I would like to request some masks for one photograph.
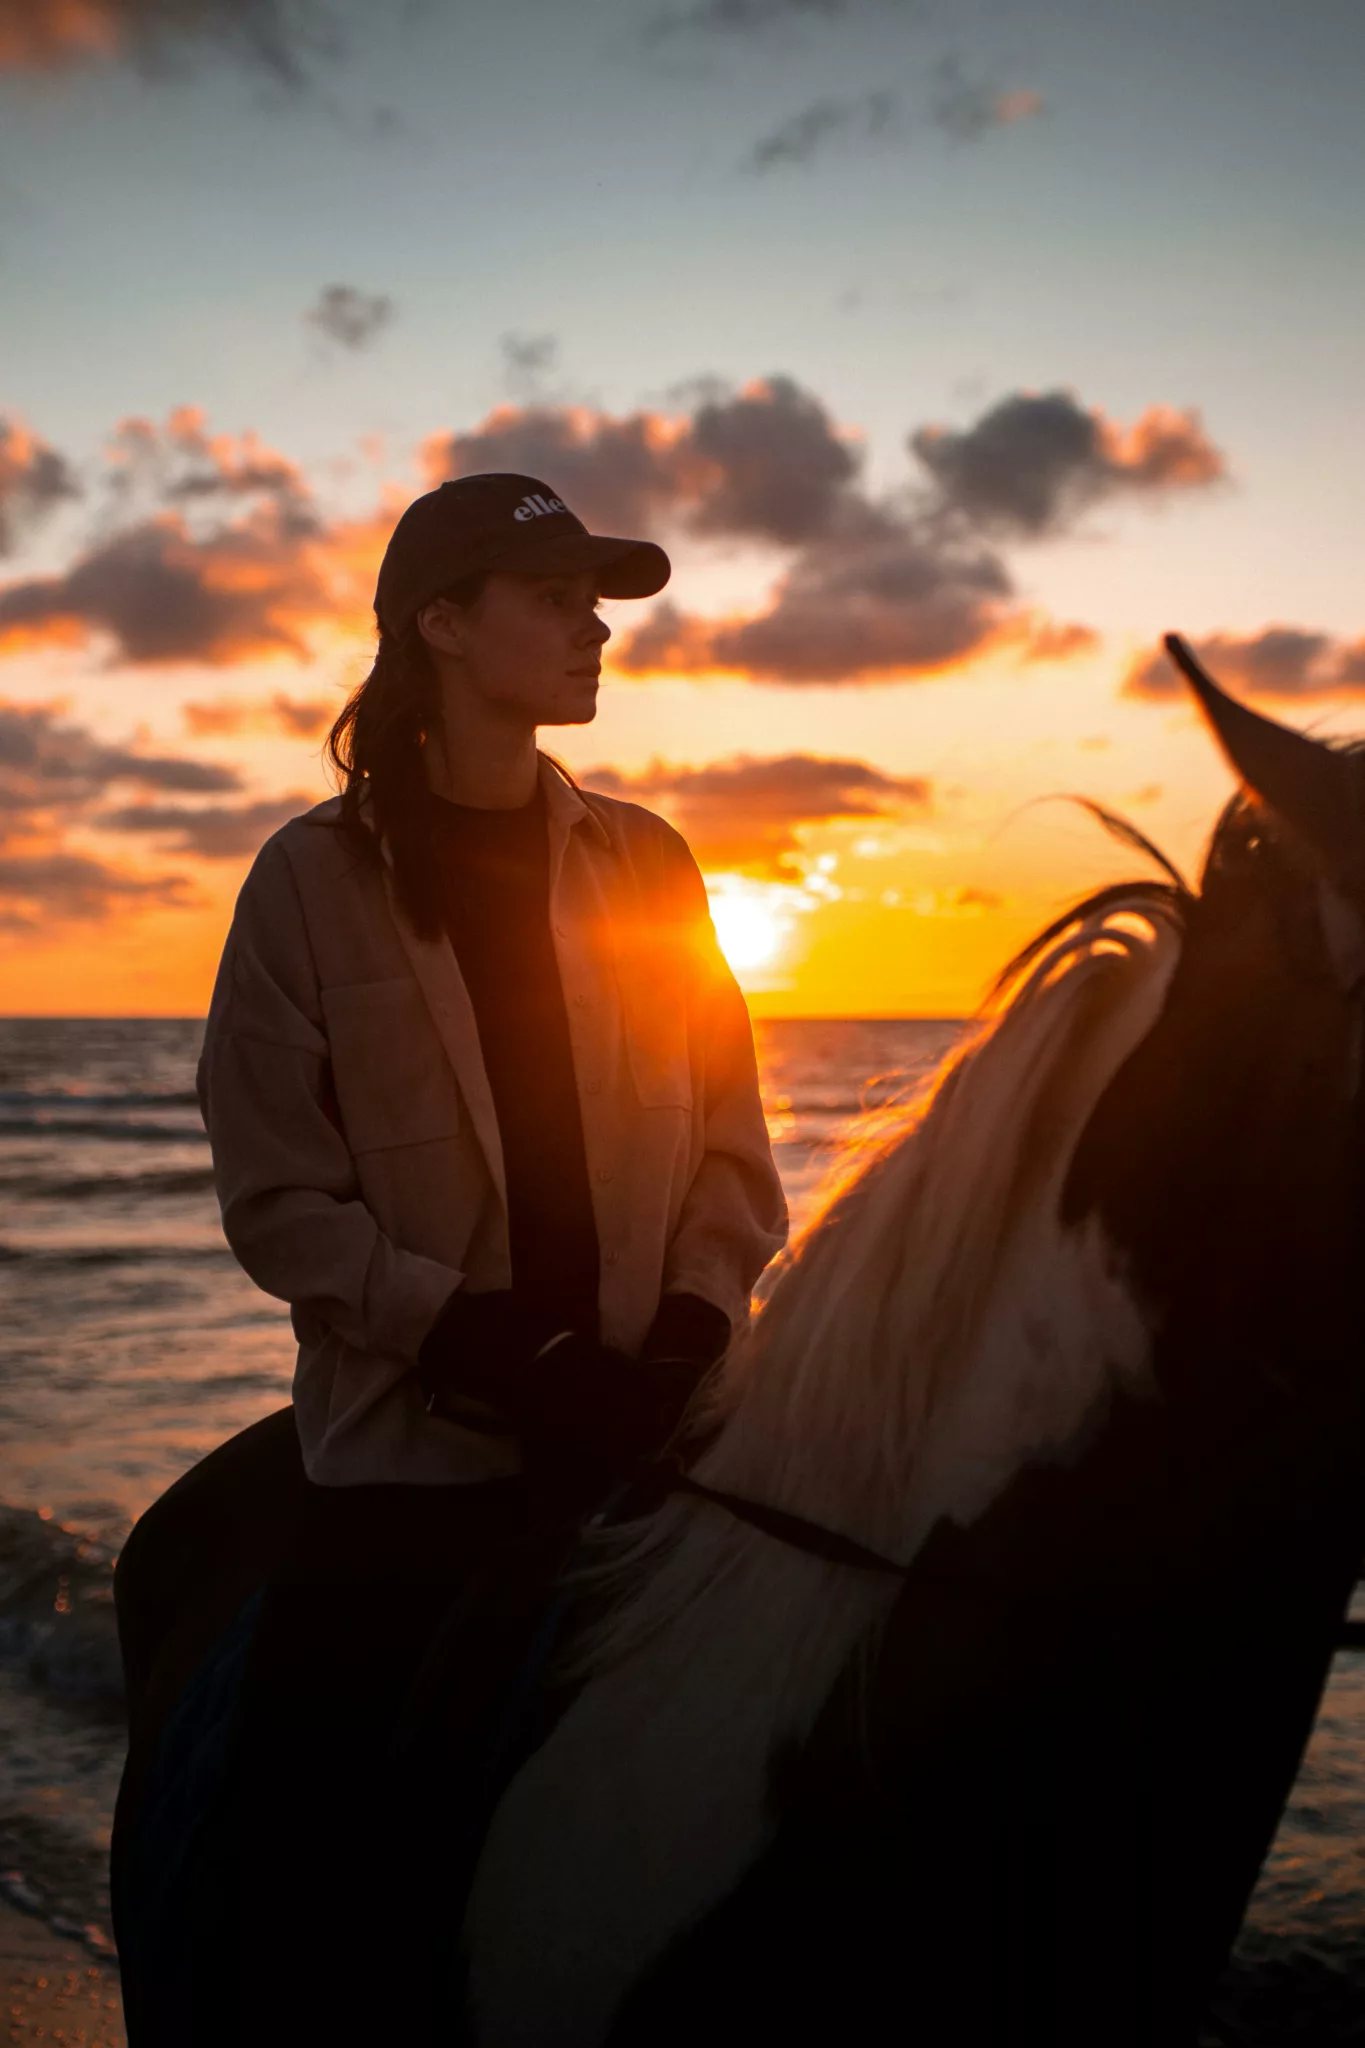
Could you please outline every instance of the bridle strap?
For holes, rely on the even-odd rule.
[[[844,1535],[791,1512],[705,1485],[675,1465],[663,1475],[665,1493],[681,1492],[722,1509],[755,1529],[823,1562],[906,1577],[910,1568]]]

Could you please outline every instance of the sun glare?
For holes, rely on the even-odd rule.
[[[784,934],[778,916],[756,895],[725,892],[713,899],[711,907],[719,943],[730,965],[737,973],[769,966],[777,956]]]

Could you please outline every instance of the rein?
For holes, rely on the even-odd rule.
[[[725,1510],[735,1518],[769,1536],[826,1563],[906,1577],[912,1569],[844,1535],[791,1512],[715,1488],[710,1488],[675,1464],[661,1475],[664,1494],[681,1492]]]

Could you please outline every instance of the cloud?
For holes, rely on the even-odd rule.
[[[300,468],[249,431],[240,436],[210,433],[202,408],[184,405],[172,409],[162,424],[138,416],[123,419],[108,440],[106,487],[119,513],[125,517],[139,506],[186,505],[265,499],[274,505],[283,525],[300,536],[318,530],[309,488]]]
[[[324,287],[314,304],[305,311],[303,319],[328,340],[352,352],[366,348],[395,316],[394,301],[385,294],[366,294],[352,285],[337,284]]]
[[[281,84],[296,89],[306,84],[315,59],[335,53],[339,42],[331,10],[319,0],[5,0],[0,12],[0,69],[55,70],[84,64],[133,61],[146,70],[164,73],[167,63],[197,45],[213,45],[264,71]]]
[[[776,375],[754,381],[737,392],[704,382],[690,415],[644,410],[620,418],[582,406],[501,406],[470,432],[436,434],[423,445],[423,464],[429,483],[484,470],[512,470],[543,477],[589,525],[628,534],[663,520],[697,533],[787,544],[833,528],[861,458],[818,401],[788,377]]]
[[[959,142],[978,141],[993,130],[1009,127],[1042,114],[1045,105],[1039,93],[1025,89],[1006,90],[966,77],[959,60],[948,56],[935,67],[935,85],[930,104],[930,120],[944,132]]]
[[[1365,692],[1365,637],[1351,643],[1317,631],[1275,624],[1254,635],[1215,634],[1190,643],[1218,682],[1251,694],[1287,699]],[[1138,657],[1129,668],[1123,683],[1123,695],[1150,698],[1184,698],[1188,689],[1163,651],[1158,647]]]
[[[138,904],[183,907],[193,901],[190,883],[183,875],[143,871],[112,862],[80,842],[90,833],[163,842],[162,851],[215,860],[249,854],[277,827],[313,802],[300,794],[222,802],[240,790],[241,778],[233,768],[129,745],[107,745],[55,704],[0,702],[0,929],[28,931],[59,921],[94,921]]]
[[[313,805],[315,798],[306,794],[295,793],[238,805],[192,806],[137,804],[99,813],[92,821],[99,830],[169,840],[168,850],[214,860],[254,854],[269,835]]]
[[[23,537],[59,504],[81,496],[81,486],[66,459],[15,420],[0,416],[0,556],[12,553]]]
[[[305,629],[335,612],[337,578],[344,570],[341,532],[326,532],[298,467],[251,436],[210,436],[198,410],[180,407],[161,427],[143,419],[124,420],[111,440],[105,486],[108,515],[93,540],[65,573],[0,586],[0,648],[83,643],[95,635],[107,637],[117,658],[150,665],[190,661],[218,666],[268,654],[306,655]]]
[[[487,471],[511,471],[543,478],[589,526],[629,534],[652,520],[677,497],[681,480],[675,447],[686,426],[657,413],[639,412],[619,418],[587,408],[536,404],[499,406],[474,430],[433,434],[423,445],[422,460],[429,487],[448,478]]]
[[[94,631],[109,634],[123,659],[148,665],[193,661],[212,665],[236,663],[253,655],[306,652],[297,621],[325,610],[325,594],[317,573],[280,532],[278,520],[265,515],[206,540],[195,539],[173,515],[165,515],[94,548],[65,575],[15,584],[0,592],[0,644],[84,638]]]
[[[743,755],[699,768],[672,766],[659,761],[632,776],[606,767],[584,775],[586,786],[610,794],[661,806],[677,823],[705,871],[740,871],[789,881],[797,867],[803,826],[896,815],[909,809],[922,810],[931,800],[931,783],[920,777],[895,778],[858,761],[794,754],[780,757],[757,758]]]
[[[837,141],[863,141],[881,138],[895,128],[901,105],[897,94],[878,89],[854,99],[822,98],[791,117],[757,141],[742,162],[742,168],[757,174],[809,164]]]
[[[340,706],[326,699],[294,699],[281,692],[267,698],[224,698],[209,702],[188,702],[181,707],[186,729],[195,737],[235,736],[248,732],[271,732],[299,738],[317,737],[330,728]]]
[[[1206,487],[1226,477],[1225,456],[1205,435],[1199,413],[1153,405],[1127,430],[1107,418],[1099,408],[1087,410],[1066,390],[1009,394],[964,431],[933,425],[914,431],[907,444],[932,477],[946,511],[956,513],[983,530],[1025,538],[1058,531],[1092,503],[1125,494],[1156,498],[1175,491]]]
[[[663,10],[649,24],[647,33],[653,41],[688,32],[735,34],[751,33],[800,19],[836,20],[848,11],[850,0],[696,0],[694,5]]]
[[[1028,663],[1063,661],[1094,650],[1100,644],[1100,636],[1090,627],[1077,623],[1045,620],[1037,624],[1031,631],[1023,652],[1023,659]]]
[[[185,901],[187,885],[181,876],[130,872],[69,843],[71,833],[88,825],[97,804],[119,786],[160,793],[213,795],[236,789],[239,779],[232,770],[182,757],[149,753],[135,747],[106,745],[84,727],[66,720],[57,705],[0,702],[0,929],[19,932],[45,929],[54,922],[98,920],[134,903],[176,904]]]
[[[660,607],[616,654],[616,665],[629,673],[722,671],[773,684],[824,684],[885,679],[940,670],[980,650],[1010,623],[1011,582],[1002,563],[987,551],[966,552],[942,543],[934,534],[888,516],[884,522],[805,549],[777,585],[768,611],[746,619],[706,621]]]
[[[557,337],[551,333],[526,334],[513,332],[502,335],[499,345],[503,360],[504,375],[507,386],[518,399],[527,400],[540,397],[543,380],[557,365],[559,346]]]
[[[1224,462],[1193,414],[1153,406],[1127,429],[1065,393],[1012,395],[964,430],[927,426],[909,440],[921,472],[896,489],[869,491],[861,440],[795,379],[775,373],[735,389],[714,378],[675,388],[668,404],[617,416],[583,404],[501,404],[471,429],[433,433],[418,451],[427,484],[471,472],[508,469],[541,477],[597,530],[751,544],[785,555],[765,607],[748,615],[704,619],[666,603],[633,618],[616,664],[628,674],[728,672],[775,684],[869,681],[934,673],[1007,639],[1023,660],[1063,660],[1094,644],[1088,628],[1032,616],[1021,605],[997,540],[1057,532],[1095,499],[1125,491],[1153,498],[1221,476]],[[307,658],[319,627],[364,614],[394,506],[353,524],[326,524],[299,467],[252,435],[213,435],[199,411],[181,407],[165,421],[124,420],[110,442],[103,522],[66,572],[0,585],[0,645],[105,643],[116,660],[228,667],[274,654]],[[234,710],[218,699],[187,710],[191,731],[320,731],[326,707],[277,695]]]
[[[691,480],[696,495],[689,522],[695,532],[794,543],[831,531],[859,467],[860,455],[836,429],[824,406],[787,376],[773,376],[753,383],[731,397],[707,399],[696,408],[678,466],[682,483]]]
[[[185,757],[150,754],[133,747],[104,745],[87,728],[65,720],[58,705],[0,702],[0,832],[17,813],[78,808],[122,782],[162,792],[216,794],[238,789],[241,777],[230,768]]]
[[[182,907],[189,901],[185,879],[174,875],[144,876],[113,867],[93,856],[61,850],[36,854],[12,854],[0,849],[0,930],[16,933],[46,932],[57,923],[100,921],[133,905]]]
[[[1210,483],[1225,473],[1224,460],[1194,414],[1154,405],[1126,428],[1064,393],[1010,395],[965,430],[925,427],[909,440],[922,474],[899,490],[873,495],[863,485],[863,449],[815,397],[790,378],[772,374],[737,391],[705,381],[675,395],[682,409],[616,417],[585,407],[502,406],[469,433],[432,436],[423,450],[429,480],[484,469],[513,469],[544,477],[590,524],[625,533],[661,526],[691,536],[750,541],[791,551],[766,610],[748,617],[702,618],[665,599],[634,626],[614,653],[617,668],[630,674],[728,672],[771,683],[836,683],[935,673],[1009,637],[1025,660],[1067,660],[1095,646],[1089,627],[1029,617],[1017,604],[1012,575],[991,540],[1061,533],[1089,504],[1124,492],[1150,499]]]

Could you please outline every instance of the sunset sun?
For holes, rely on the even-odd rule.
[[[737,973],[765,968],[773,963],[781,947],[784,935],[781,919],[759,895],[736,890],[718,895],[712,902],[712,913],[719,942],[729,964]]]

